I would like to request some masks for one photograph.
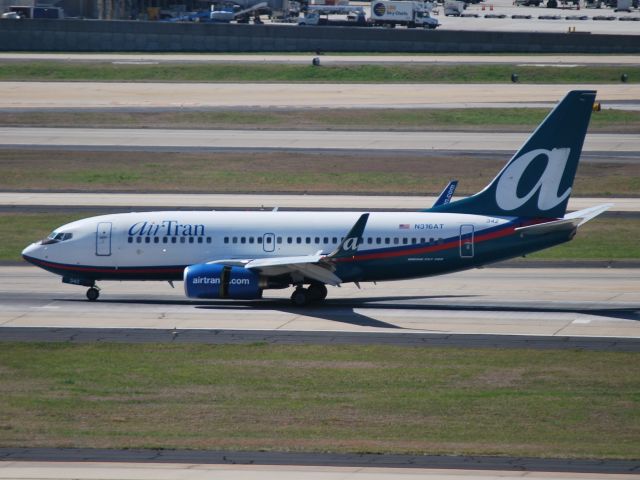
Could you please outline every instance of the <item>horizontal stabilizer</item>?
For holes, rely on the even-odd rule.
[[[592,219],[601,214],[610,208],[615,204],[609,203],[601,205],[592,207],[578,211],[567,214],[564,217],[564,219],[578,219],[580,220],[577,226],[580,226]]]
[[[515,231],[527,236],[540,235],[544,235],[550,233],[554,233],[562,231],[566,231],[574,229],[578,226],[580,219],[562,219],[528,226],[516,228]]]

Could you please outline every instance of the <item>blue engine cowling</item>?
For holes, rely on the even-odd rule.
[[[207,299],[219,299],[223,298],[236,299],[254,299],[262,297],[262,290],[259,275],[243,267],[234,267],[215,264],[196,264],[185,268],[183,277],[186,296],[190,298]]]

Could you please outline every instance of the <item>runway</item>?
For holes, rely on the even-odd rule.
[[[0,98],[0,109],[75,109],[220,108],[405,108],[460,108],[498,106],[538,106],[555,105],[570,89],[598,90],[598,100],[605,107],[640,109],[640,83],[566,85],[532,84],[359,84],[301,83],[297,84],[277,83],[190,83],[80,82],[8,82],[2,82],[3,94]]]
[[[284,149],[321,151],[326,150],[443,151],[464,151],[515,152],[526,140],[530,133],[452,132],[328,131],[288,130],[216,130],[69,128],[0,128],[0,146],[9,147],[94,148],[105,147],[111,150],[129,150],[139,148],[153,150],[158,148],[219,149]],[[595,133],[587,135],[583,148],[583,152],[606,152],[610,154],[640,152],[640,136],[631,134],[603,134]]]
[[[139,209],[185,209],[189,208],[206,209],[260,209],[271,210],[276,207],[281,209],[338,210],[348,209],[361,211],[374,210],[419,210],[431,207],[437,198],[433,196],[410,196],[342,195],[260,194],[191,194],[181,193],[171,194],[149,193],[88,193],[0,192],[0,207],[14,207],[18,210],[25,207],[64,207],[69,209],[80,208],[84,209],[112,207],[124,211]],[[578,210],[605,203],[614,203],[611,212],[640,212],[640,198],[588,197],[570,197],[568,207],[570,211]]]
[[[330,289],[328,299],[324,304],[304,309],[294,308],[288,302],[289,290],[266,291],[264,299],[255,301],[192,301],[185,298],[179,283],[174,290],[167,283],[121,282],[98,282],[102,289],[100,301],[93,303],[85,301],[84,288],[61,284],[58,277],[32,267],[1,267],[0,272],[0,327],[23,327],[187,330],[245,330],[274,332],[391,333],[466,335],[504,335],[558,337],[596,337],[640,339],[640,277],[635,269],[480,269],[426,279],[362,285],[361,290],[352,284]]]

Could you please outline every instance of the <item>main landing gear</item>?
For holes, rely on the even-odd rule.
[[[291,296],[291,302],[296,306],[304,306],[312,302],[324,300],[327,295],[327,289],[325,285],[320,283],[313,283],[307,288],[303,288],[302,286],[298,286]]]
[[[99,288],[94,285],[95,286],[93,286],[87,290],[86,295],[88,300],[94,302],[92,301],[96,301],[99,297],[100,292]]]

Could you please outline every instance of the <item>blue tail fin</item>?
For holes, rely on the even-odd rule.
[[[571,91],[565,97],[550,113],[508,163],[485,189],[470,197],[443,205],[433,207],[427,211],[438,212],[478,214],[484,215],[559,218],[565,214],[595,98],[596,91]]]

